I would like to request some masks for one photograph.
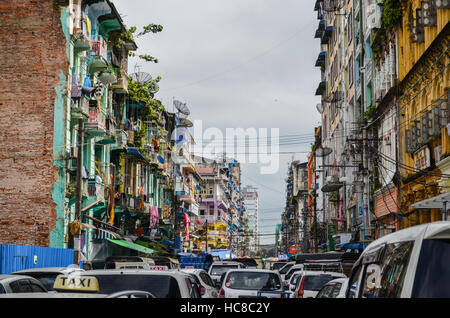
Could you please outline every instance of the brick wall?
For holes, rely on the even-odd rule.
[[[52,199],[52,192],[56,171],[53,165],[53,133],[54,107],[56,96],[55,87],[59,86],[59,73],[68,69],[65,47],[65,39],[61,25],[59,8],[55,7],[53,0],[15,0],[13,1],[0,1],[0,215],[0,244],[15,244],[49,246],[49,232],[55,228],[56,216],[55,205]]]

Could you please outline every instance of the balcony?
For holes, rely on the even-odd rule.
[[[323,34],[321,40],[321,44],[328,44],[332,34],[333,28],[332,26],[328,26],[330,27],[326,27],[326,28],[323,32]]]
[[[91,49],[89,54],[92,58],[89,68],[91,74],[105,70],[108,66],[108,62],[107,45],[106,41],[99,34],[95,40],[91,40]]]
[[[126,76],[121,75],[121,72],[118,73],[120,74],[119,76],[116,83],[111,86],[116,94],[128,94],[128,80]]]
[[[325,52],[320,52],[315,64],[316,67],[320,67],[324,66],[326,58],[327,53]]]
[[[86,22],[79,19],[77,19],[75,26],[74,24],[73,32],[74,48],[79,49],[77,50],[83,51],[90,50],[91,48],[90,34],[88,34],[87,30],[87,26]]]
[[[72,98],[71,101],[71,117],[74,119],[84,118],[88,118],[89,116],[89,99],[88,99],[83,96],[79,97],[81,98]]]
[[[106,133],[106,124],[105,126],[106,119],[105,115],[100,111],[96,108],[90,108],[89,111],[89,120],[85,125],[85,129],[87,133],[88,134],[93,137],[100,136],[104,136]]]
[[[100,200],[98,199],[104,200],[105,198],[105,188],[104,184],[99,182],[94,179],[89,179],[87,188],[88,196],[89,197],[96,197],[96,200]]]
[[[325,93],[326,87],[326,81],[322,81],[320,82],[315,94],[316,96],[321,95],[322,95],[324,91]]]
[[[325,30],[326,25],[326,21],[324,20],[320,20],[318,27],[318,28],[315,33],[315,38],[322,38],[323,34],[323,33]]]

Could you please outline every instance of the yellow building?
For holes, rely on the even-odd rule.
[[[398,165],[401,179],[400,195],[401,211],[406,217],[401,218],[400,228],[408,227],[419,224],[441,220],[442,216],[439,208],[434,208],[430,205],[425,204],[424,200],[441,196],[448,191],[448,179],[441,174],[450,174],[450,143],[449,132],[447,128],[448,119],[447,102],[450,85],[450,28],[449,24],[450,16],[450,8],[437,8],[429,5],[437,2],[410,0],[402,2],[402,20],[398,30],[398,63],[399,85],[397,104],[398,127],[400,148]]]

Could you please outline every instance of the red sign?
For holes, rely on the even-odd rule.
[[[168,270],[168,267],[166,266],[150,266],[150,268],[148,269],[153,270],[158,270],[163,271]]]

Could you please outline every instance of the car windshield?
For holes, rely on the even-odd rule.
[[[282,268],[279,272],[281,274],[286,274],[288,271],[294,264],[287,264],[289,265],[284,265],[286,266]]]
[[[281,269],[285,264],[286,266],[286,263],[274,263],[273,268],[273,270],[277,270]]]
[[[311,276],[305,276],[304,284],[303,289],[306,290],[319,291],[325,284],[334,279],[339,278],[331,275],[313,275]]]
[[[281,288],[281,283],[279,278],[277,274],[273,273],[263,272],[257,272],[243,271],[241,272],[233,272],[228,275],[225,285],[228,288],[236,289],[253,290],[277,290]]]
[[[423,240],[418,263],[411,297],[426,298],[449,298],[450,296],[450,243],[450,239],[428,239],[430,240]]]
[[[89,274],[89,276],[94,276],[98,279],[99,289],[98,293],[103,294],[110,294],[121,291],[130,290],[138,290],[150,292],[157,298],[180,298],[181,296],[179,287],[176,279],[169,275],[122,275],[118,274],[114,275],[101,275]]]
[[[239,267],[236,265],[213,265],[211,269],[211,271],[210,275],[219,276],[231,269],[235,269]]]

